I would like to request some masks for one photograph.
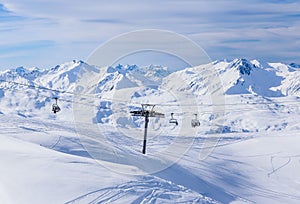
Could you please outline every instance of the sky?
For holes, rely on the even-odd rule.
[[[212,1],[206,0],[129,0],[125,1],[119,0],[108,1],[98,0],[0,0],[0,70],[13,68],[21,66],[30,67],[50,68],[56,65],[76,59],[85,61],[90,54],[100,45],[123,33],[144,29],[157,29],[168,30],[185,36],[193,41],[203,48],[212,60],[232,59],[237,58],[257,59],[268,62],[300,63],[300,1],[296,0],[216,0]]]

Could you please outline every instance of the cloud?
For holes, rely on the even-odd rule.
[[[0,48],[0,54],[9,53],[16,51],[20,51],[38,49],[43,49],[54,45],[54,42],[52,41],[45,40],[43,41],[34,41],[23,43],[11,44],[4,46],[6,45],[2,45]]]
[[[83,60],[100,44],[119,34],[133,30],[154,28],[174,31],[187,36],[191,38],[204,48],[213,59],[241,57],[252,57],[282,61],[297,60],[297,56],[293,57],[299,50],[300,14],[300,2],[295,0],[217,0],[213,1],[191,0],[168,0],[162,1],[130,0],[125,2],[120,0],[111,1],[77,0],[70,1],[52,0],[2,0],[0,6],[0,46],[6,44],[20,44],[22,49],[34,50],[34,48],[23,46],[27,43],[40,42],[54,42],[50,47],[44,47],[46,53],[53,56],[53,64],[78,57]],[[47,66],[51,63],[49,59],[38,59],[28,56],[32,61],[32,66],[39,65]],[[13,60],[7,61],[3,60],[1,67],[10,64],[17,64]],[[19,64],[23,62],[15,57]],[[54,51],[58,54],[53,55]]]

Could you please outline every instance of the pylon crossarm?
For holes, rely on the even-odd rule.
[[[166,116],[162,113],[157,112],[153,111],[153,113],[152,111],[149,117],[163,118]]]
[[[129,112],[133,115],[131,116],[144,116],[145,115],[144,111],[140,110],[136,111],[131,111]]]

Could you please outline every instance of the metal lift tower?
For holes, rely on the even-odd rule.
[[[149,120],[149,117],[155,117],[164,118],[165,115],[161,113],[155,112],[154,109],[155,105],[151,104],[141,104],[142,108],[141,110],[136,111],[132,111],[130,112],[132,116],[145,117],[145,124],[144,135],[143,146],[142,153],[145,154],[146,152],[147,133],[147,132]]]

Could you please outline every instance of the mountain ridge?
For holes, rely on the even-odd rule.
[[[211,63],[213,69],[215,69],[224,84],[225,90],[225,94],[257,94],[263,96],[275,97],[282,96],[293,95],[300,96],[300,73],[299,66],[294,63],[289,64],[277,63],[267,63],[268,67],[257,60],[249,60],[243,58],[230,61],[226,60],[219,60]],[[3,81],[10,81],[34,84],[40,86],[44,86],[48,88],[59,89],[70,91],[74,90],[74,84],[80,71],[85,67],[97,69],[80,60],[74,60],[51,68],[42,70],[36,67],[27,69],[23,67],[13,69],[0,72],[0,79]],[[143,84],[142,81],[147,81],[148,84],[154,84],[161,83],[162,79],[173,73],[166,67],[156,65],[152,65],[140,67],[136,65],[120,65],[106,67],[105,71],[100,74],[102,78],[113,73],[122,75],[123,80],[131,81],[139,85]],[[193,85],[201,83],[201,74],[197,72],[197,67],[192,68],[188,68],[175,72],[182,75],[187,74],[192,80],[188,84]],[[134,73],[135,77],[131,77],[132,73]],[[198,65],[200,67],[206,65]]]
[[[82,94],[92,96],[83,103],[88,108],[96,108],[94,119],[97,123],[111,123],[124,128],[130,128],[143,125],[143,120],[130,117],[128,113],[128,103],[130,108],[138,109],[141,103],[170,104],[178,104],[177,108],[164,106],[162,110],[167,116],[172,112],[180,112],[180,104],[185,102],[179,101],[194,97],[200,113],[204,113],[199,118],[207,123],[214,117],[211,109],[203,109],[201,104],[210,104],[210,92],[207,88],[207,76],[203,75],[203,71],[211,68],[215,70],[213,73],[220,78],[227,103],[240,103],[246,100],[248,104],[274,103],[265,107],[264,111],[275,112],[293,112],[288,104],[284,106],[276,105],[282,103],[279,101],[287,101],[291,100],[296,103],[300,95],[300,69],[281,63],[270,63],[266,64],[257,60],[235,59],[231,61],[221,60],[200,66],[186,68],[172,73],[168,67],[153,65],[141,67],[134,65],[122,65],[110,66],[100,69],[79,60],[75,60],[44,70],[36,68],[27,69],[22,67],[11,70],[0,72],[0,104],[2,108],[0,111],[4,114],[16,114],[23,117],[40,117],[63,120],[73,120],[73,106],[75,102],[82,100]],[[258,126],[252,122],[244,123],[247,119],[241,115],[237,116],[235,110],[227,114],[228,119],[227,130],[232,131],[255,131]],[[96,75],[93,87],[85,93],[76,93],[77,80],[81,73],[90,73]],[[59,97],[58,102],[61,107],[61,112],[57,114],[51,113],[51,105],[55,102],[53,97]],[[255,105],[251,111],[257,110],[261,111],[261,105]],[[179,94],[183,96],[180,100],[176,98]],[[243,110],[247,104],[241,104]],[[261,129],[268,129],[267,124]],[[114,110],[108,110],[112,107],[118,108]],[[191,112],[195,108],[191,106]],[[282,127],[286,127],[284,121]],[[253,124],[250,128],[248,124]]]

